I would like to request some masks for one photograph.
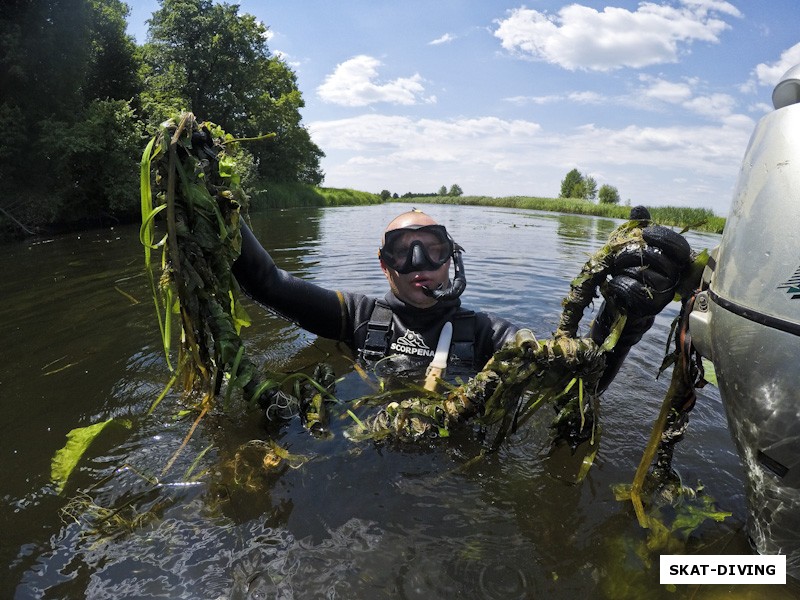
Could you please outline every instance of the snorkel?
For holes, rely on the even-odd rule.
[[[448,286],[441,285],[436,289],[431,289],[423,286],[423,291],[428,295],[438,300],[450,300],[458,298],[465,290],[467,283],[465,275],[462,254],[464,249],[455,242],[452,256],[454,271],[454,276],[449,282]]]

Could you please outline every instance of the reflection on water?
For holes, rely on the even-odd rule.
[[[280,427],[265,424],[259,415],[211,415],[204,419],[169,472],[161,472],[185,437],[194,416],[178,416],[179,398],[170,394],[149,419],[143,416],[168,377],[141,263],[135,227],[8,246],[0,259],[5,277],[0,283],[3,344],[0,375],[5,411],[0,442],[3,489],[3,558],[9,566],[0,584],[3,597],[28,598],[576,598],[712,598],[721,588],[667,590],[658,584],[657,558],[642,551],[646,538],[628,505],[615,501],[610,486],[631,480],[668,382],[654,377],[676,307],[669,307],[631,355],[602,402],[602,448],[587,479],[575,486],[576,457],[551,452],[545,416],[510,437],[496,454],[474,461],[481,448],[480,437],[468,429],[446,440],[416,444],[352,442],[344,434],[354,424],[343,409],[334,413],[330,437],[313,437],[294,420]],[[467,306],[497,313],[546,336],[554,329],[569,281],[615,225],[612,220],[478,207],[430,206],[428,211],[443,222],[466,250]],[[382,296],[386,285],[375,257],[381,230],[405,205],[275,211],[253,217],[253,229],[281,266],[326,286]],[[677,447],[675,464],[688,484],[700,480],[722,508],[734,513],[725,523],[704,525],[686,548],[691,552],[749,553],[742,526],[746,517],[739,462],[729,438],[717,392],[702,389],[686,439]],[[319,340],[250,304],[254,325],[244,334],[252,357],[272,369],[304,368],[325,359],[341,377],[336,393],[345,400],[370,392],[334,343]],[[112,417],[131,418],[132,429],[112,428],[96,441],[60,497],[49,482],[49,460],[69,430]],[[692,243],[710,247],[718,240],[713,236],[695,236]],[[269,451],[271,439],[292,458],[277,458]],[[62,515],[67,502],[81,502],[85,510]]]

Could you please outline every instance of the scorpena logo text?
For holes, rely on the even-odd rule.
[[[427,346],[421,336],[417,332],[409,331],[390,345],[391,349],[397,352],[410,355],[430,357],[434,356],[434,351]]]

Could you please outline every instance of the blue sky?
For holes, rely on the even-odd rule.
[[[800,3],[796,0],[742,1],[699,0],[583,2],[458,0],[342,0],[239,1],[240,11],[255,15],[269,30],[268,47],[294,69],[306,104],[302,120],[326,155],[322,162],[326,185],[378,192],[433,192],[457,182],[468,195],[557,197],[563,176],[572,168],[618,189],[623,202],[709,208],[726,217],[743,155],[756,122],[771,109],[771,92],[781,75],[800,60]],[[159,4],[153,0],[130,1],[129,31],[140,43],[146,40],[146,21]]]

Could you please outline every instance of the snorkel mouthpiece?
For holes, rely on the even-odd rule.
[[[447,287],[442,290],[443,286],[433,290],[426,287],[422,288],[425,294],[439,300],[450,300],[458,298],[465,290],[467,283],[465,275],[462,254],[464,249],[456,243],[455,248],[452,256],[455,274]]]

